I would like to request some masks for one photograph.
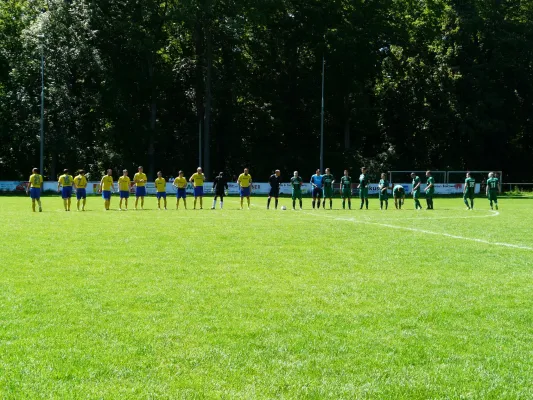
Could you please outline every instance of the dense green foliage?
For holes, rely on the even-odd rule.
[[[489,211],[486,199],[477,199],[477,211],[466,211],[461,199],[436,199],[435,212],[415,211],[409,198],[405,210],[380,211],[373,197],[370,211],[342,211],[336,198],[333,211],[313,210],[307,198],[302,212],[265,210],[266,199],[253,198],[253,209],[239,212],[237,198],[227,198],[224,210],[156,211],[155,197],[146,198],[146,211],[104,212],[102,198],[89,197],[86,212],[62,212],[62,201],[58,196],[43,198],[44,213],[32,213],[29,198],[0,198],[0,219],[5,224],[0,234],[0,399],[472,399],[533,399],[533,311],[531,295],[533,288],[533,211],[530,200],[501,200],[500,214]],[[112,204],[115,211],[119,203],[115,197]],[[285,197],[280,204],[291,205]]]
[[[152,177],[157,168],[174,174],[178,167],[190,171],[199,164],[198,130],[203,132],[204,151],[202,163],[209,175],[222,168],[232,173],[248,165],[255,176],[266,176],[273,169],[313,171],[319,160],[322,56],[326,59],[325,163],[335,171],[365,163],[371,166],[374,174],[383,169],[502,169],[506,180],[533,179],[528,161],[533,149],[533,3],[529,0],[453,0],[297,1],[135,0],[3,0],[0,4],[0,177],[20,178],[38,163],[39,139],[40,53],[42,44],[46,61],[46,150],[45,175],[53,177],[64,167],[84,167],[97,176],[108,166],[118,169],[143,163]]]

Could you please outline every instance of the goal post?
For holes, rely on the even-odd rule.
[[[493,171],[448,171],[447,179],[448,183],[464,183],[466,176],[468,172],[472,175],[470,176],[475,179],[477,183],[483,184],[488,178],[489,172],[494,172],[499,179],[503,191],[503,183],[502,179],[503,175],[502,171],[491,170]]]
[[[411,174],[413,172],[420,177],[423,182],[426,180],[425,175],[427,170],[422,171],[411,170],[407,171],[389,171],[389,183],[408,183],[412,181]],[[447,183],[447,171],[430,171],[434,179],[436,184]]]

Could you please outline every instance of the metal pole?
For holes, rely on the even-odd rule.
[[[320,169],[323,173],[324,169],[324,98],[325,76],[325,57],[323,54],[322,67],[322,86],[321,109],[321,125],[320,148]]]
[[[41,42],[41,107],[40,130],[40,173],[44,175],[44,43]]]

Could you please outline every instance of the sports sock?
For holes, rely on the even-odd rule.
[[[470,208],[468,202],[469,201],[465,198],[464,197],[464,202],[466,206]]]
[[[343,209],[345,209],[345,200],[343,200],[342,205]]]
[[[388,209],[388,200],[385,200],[386,210]]]
[[[302,200],[299,200],[300,208],[302,208]]]
[[[383,209],[383,200],[380,200],[380,208]]]
[[[472,198],[471,203],[471,207],[473,210],[474,206],[474,201]]]
[[[332,209],[332,201],[330,198],[329,206],[330,204],[330,209]],[[325,201],[324,202],[325,204]]]
[[[272,198],[268,198],[267,203],[267,208],[269,208],[270,207],[271,199]]]
[[[364,200],[362,200],[360,205],[360,209],[363,209],[364,204]]]
[[[313,210],[315,207],[315,202],[313,199],[312,204]]]
[[[351,202],[352,201],[348,200],[348,206],[350,210],[351,208]]]
[[[275,208],[279,207],[278,206],[278,199],[275,199]]]
[[[213,208],[217,207],[216,206],[216,197],[213,201],[212,209]]]
[[[369,205],[369,200],[367,199],[365,199],[366,209],[368,209]]]
[[[223,209],[223,202],[221,199],[220,204],[220,209]]]
[[[292,203],[293,203],[293,210],[295,208],[296,202],[294,199]]]

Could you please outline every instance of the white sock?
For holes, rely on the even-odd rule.
[[[42,201],[38,200],[38,206],[41,207],[41,202]]]
[[[221,201],[220,204],[220,209],[224,208],[223,207],[223,201]]]
[[[216,200],[213,200],[213,204],[212,207],[215,208],[216,204]]]

